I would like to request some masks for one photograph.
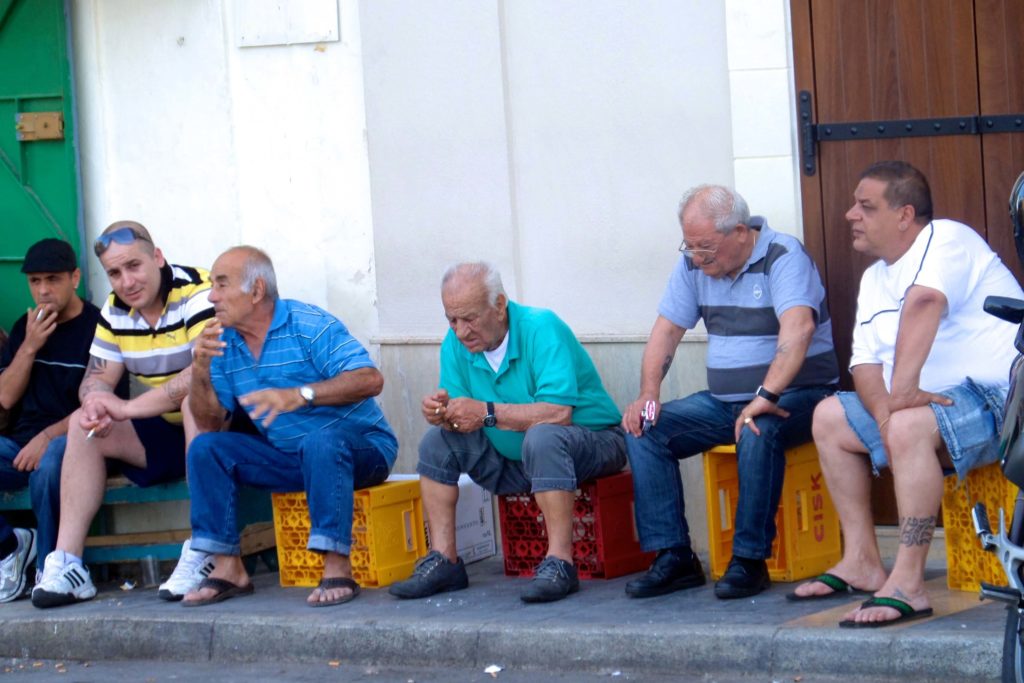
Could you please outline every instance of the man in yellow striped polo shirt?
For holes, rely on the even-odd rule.
[[[207,270],[168,263],[145,227],[134,221],[118,221],[106,228],[93,246],[113,289],[103,306],[90,352],[89,366],[78,392],[82,407],[71,416],[61,481],[61,514],[56,549],[46,557],[41,580],[32,591],[32,603],[38,607],[53,607],[91,599],[97,592],[81,559],[88,530],[104,496],[108,459],[118,460],[122,473],[141,487],[184,477],[186,441],[195,433],[180,411],[189,386],[193,342],[214,312],[207,298],[210,286]],[[182,597],[212,564],[207,556],[191,552],[187,542],[175,574],[189,574],[178,591],[164,583],[160,596],[170,600]],[[148,389],[130,400],[119,399],[112,391],[125,371]]]

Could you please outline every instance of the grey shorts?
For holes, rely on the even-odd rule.
[[[552,490],[574,491],[580,482],[618,472],[624,467],[627,459],[623,431],[618,426],[594,432],[586,427],[543,424],[534,426],[526,431],[522,449],[523,460],[512,460],[501,455],[493,446],[482,429],[468,433],[456,433],[436,427],[430,428],[420,443],[417,473],[445,485],[457,485],[460,473],[467,473],[479,485],[495,494],[534,493]]]
[[[980,384],[968,378],[962,384],[940,393],[951,398],[954,404],[950,406],[931,404],[944,443],[950,455],[956,472],[961,479],[972,469],[996,461],[999,456],[998,442],[1003,420],[1003,408],[1007,392],[1006,388]],[[848,424],[870,453],[872,465],[875,472],[890,465],[877,424],[855,392],[839,392],[837,395],[844,409]]]

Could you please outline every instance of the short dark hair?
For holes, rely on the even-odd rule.
[[[933,219],[933,206],[929,184],[926,177],[919,169],[904,161],[893,160],[876,162],[861,173],[860,179],[869,178],[881,181],[887,184],[884,196],[889,205],[894,208],[910,205],[914,208],[916,219],[925,224]]]

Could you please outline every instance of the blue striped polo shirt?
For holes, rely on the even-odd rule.
[[[332,378],[342,373],[368,367],[375,367],[366,350],[337,318],[318,307],[293,300],[276,301],[273,317],[258,360],[254,359],[241,335],[232,328],[225,329],[222,338],[226,345],[223,356],[212,358],[211,375],[213,387],[222,406],[231,411],[239,409],[237,398],[258,390],[270,388],[294,388]],[[297,452],[303,438],[308,434],[343,421],[354,432],[361,434],[378,448],[392,466],[397,455],[397,441],[375,399],[369,398],[352,404],[305,406],[294,411],[280,414],[267,429],[257,420],[255,425],[274,447],[285,452]]]
[[[708,333],[707,380],[712,396],[723,401],[750,401],[776,355],[780,315],[793,306],[806,306],[814,310],[816,327],[802,367],[787,389],[838,383],[838,366],[832,339],[832,328],[823,286],[815,264],[798,239],[771,230],[763,217],[753,216],[749,225],[760,232],[751,255],[735,280],[728,277],[713,278],[704,274],[688,256],[681,255],[667,285],[658,309],[660,315],[684,329],[693,329],[702,318]]]

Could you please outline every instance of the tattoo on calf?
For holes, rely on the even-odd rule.
[[[930,516],[928,517],[904,517],[900,519],[900,537],[899,541],[901,545],[910,546],[921,546],[930,544],[936,524],[936,516]]]

